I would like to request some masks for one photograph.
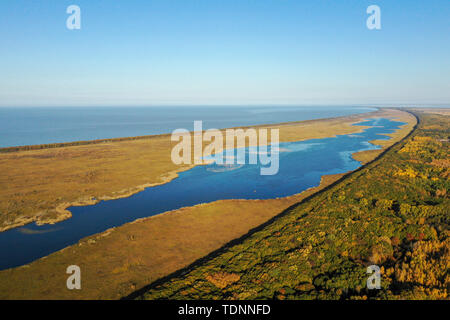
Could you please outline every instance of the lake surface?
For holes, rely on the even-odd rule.
[[[0,147],[29,145],[124,137],[170,133],[174,130],[180,128],[192,130],[193,121],[202,119],[204,129],[217,128],[217,129],[251,125],[266,124],[334,117],[373,111],[377,109],[364,107],[329,107],[323,106],[305,107],[265,107],[243,106],[185,107],[166,106],[162,107],[112,107],[16,108],[0,108]]]
[[[382,119],[371,119],[356,125],[372,126],[361,133],[342,135],[333,138],[317,139],[279,144],[279,172],[275,175],[260,175],[261,164],[247,165],[223,166],[215,164],[195,167],[179,174],[178,178],[168,183],[150,188],[127,198],[100,202],[95,205],[69,208],[74,217],[53,225],[38,226],[31,224],[0,233],[0,270],[25,264],[76,243],[82,238],[140,218],[156,215],[166,211],[222,199],[264,199],[289,196],[318,185],[322,175],[342,173],[359,168],[361,164],[352,158],[351,154],[357,151],[376,149],[369,141],[376,139],[390,139],[380,134],[392,133],[405,123]]]

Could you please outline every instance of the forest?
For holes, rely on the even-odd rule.
[[[214,255],[166,278],[149,285],[135,294],[132,298],[143,299],[380,299],[448,299],[448,289],[450,281],[448,192],[449,188],[450,162],[449,152],[450,116],[430,114],[415,110],[419,120],[417,127],[410,135],[389,149],[378,158],[348,175],[332,186],[280,214],[272,223],[249,235],[233,245],[225,246]],[[381,277],[381,289],[368,289],[366,283],[368,276],[367,267],[374,264],[380,267]]]

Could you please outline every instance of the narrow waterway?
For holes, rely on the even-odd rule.
[[[0,270],[22,265],[52,253],[77,242],[83,238],[138,219],[155,215],[171,210],[222,199],[265,199],[289,196],[318,185],[322,175],[344,173],[358,168],[362,165],[351,157],[354,152],[379,148],[368,142],[372,140],[389,139],[385,134],[392,133],[404,123],[381,118],[364,121],[356,125],[371,126],[361,133],[341,135],[337,137],[279,144],[279,172],[275,175],[260,175],[261,164],[225,166],[214,164],[195,167],[179,174],[178,178],[168,183],[150,188],[129,197],[115,200],[102,201],[95,205],[69,208],[74,217],[53,225],[38,226],[31,224],[0,233]]]

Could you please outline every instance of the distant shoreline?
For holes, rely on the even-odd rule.
[[[172,134],[168,132],[166,133],[154,134],[131,136],[127,136],[111,138],[80,140],[57,142],[38,144],[17,145],[17,146],[0,147],[0,153],[34,150],[75,146],[104,143],[139,140],[144,139],[151,139],[159,137],[166,137]],[[337,119],[361,115],[364,114],[369,114],[381,110],[377,107],[363,107],[367,109],[374,109],[371,111],[354,113],[350,114],[333,117],[327,117],[325,113],[323,117],[307,120],[285,121],[273,123],[265,123],[250,125],[220,127],[215,129],[223,130],[226,129],[244,128],[254,128],[263,127],[284,125],[288,124],[309,123],[317,121]],[[169,129],[168,131],[173,131]]]
[[[162,279],[174,272],[188,266],[207,254],[216,250],[232,239],[238,239],[258,226],[268,224],[281,212],[321,190],[335,184],[343,176],[352,174],[348,172],[332,176],[322,176],[320,185],[306,190],[298,194],[282,198],[262,200],[221,200],[165,212],[157,215],[139,219],[82,239],[76,244],[56,252],[23,266],[5,270],[0,272],[0,277],[23,277],[27,274],[56,269],[59,265],[75,259],[79,260],[82,266],[93,261],[102,268],[106,268],[111,276],[114,289],[109,285],[107,293],[104,287],[95,285],[91,287],[83,294],[83,298],[100,298],[112,299],[127,296],[139,288],[158,279]],[[122,265],[123,257],[116,263],[105,262],[106,258],[101,254],[112,247],[116,248],[118,244],[124,246],[124,250],[116,252],[114,256],[135,257],[136,261],[127,260],[124,266]],[[198,247],[197,237],[187,238],[182,231],[193,221],[203,221],[201,225],[196,224],[188,228],[199,228],[194,234],[201,234],[202,247]],[[412,123],[408,123],[391,135],[391,139],[387,141],[389,146],[404,138],[405,134],[409,133]],[[38,290],[33,290],[22,297],[28,298],[39,294],[50,284],[40,284],[35,286]],[[149,268],[145,276],[135,269],[135,265],[140,265],[141,261],[145,261]],[[66,290],[62,292],[54,292],[52,298],[71,298],[71,293]],[[172,260],[173,252],[171,248],[177,241],[181,243],[176,248],[184,248],[181,255],[177,250],[176,258]],[[176,239],[167,240],[165,234],[159,232],[172,225],[170,230]],[[133,285],[129,287],[122,287],[122,282],[132,281]],[[229,224],[228,233],[223,234],[224,230],[223,226],[225,222]],[[19,297],[21,293],[9,293],[8,298]],[[123,275],[126,270],[127,274],[124,279],[114,276],[118,274]],[[140,245],[136,246],[135,240],[145,245],[142,250]],[[381,153],[385,152],[388,145],[382,145]],[[401,115],[393,113],[390,117],[395,119]],[[217,231],[212,227],[221,225]],[[231,219],[230,214],[234,214],[235,218]],[[371,115],[371,117],[377,117],[382,115]],[[188,249],[196,247],[195,251]],[[385,113],[382,117],[389,117]],[[153,250],[146,250],[149,246]]]
[[[0,192],[0,200],[4,199],[5,208],[0,207],[7,214],[8,202],[20,201],[17,212],[12,212],[14,220],[9,219],[5,221],[0,220],[0,232],[5,231],[35,222],[39,225],[56,223],[71,218],[72,214],[67,208],[74,206],[94,205],[102,200],[111,200],[128,197],[142,191],[146,188],[164,184],[178,177],[178,173],[188,170],[195,165],[176,166],[168,160],[164,152],[170,152],[170,134],[148,136],[89,141],[86,145],[79,141],[79,144],[65,143],[58,146],[45,148],[46,145],[39,145],[34,149],[23,147],[16,150],[0,153],[0,170],[3,157],[10,159],[2,163],[7,164],[12,160],[21,172],[16,174],[10,171],[11,177],[22,184],[23,179],[29,180],[31,175],[39,175],[33,180],[44,188],[46,194],[36,193],[38,205],[26,205],[22,210],[24,197],[18,196],[16,200]],[[364,126],[352,127],[352,125],[366,118],[386,116],[393,118],[400,116],[405,112],[392,109],[385,109],[365,113],[355,114],[339,117],[244,127],[239,128],[277,127],[281,129],[280,142],[302,141],[317,138],[331,137],[341,134],[362,132]],[[91,155],[100,152],[105,148],[121,149],[121,156],[116,160],[105,154],[100,157],[108,162],[114,161],[115,166],[120,166],[121,170],[113,170],[105,173],[105,179],[109,181],[102,181],[101,185],[94,181],[90,182],[90,188],[99,189],[103,191],[92,192],[85,188],[84,175],[94,170],[103,170],[101,162],[95,161],[95,168],[91,168]],[[152,153],[153,147],[166,148],[162,154],[152,154],[153,159],[160,163],[161,168],[156,168],[149,163],[143,166],[139,159],[141,154],[146,157],[148,152]],[[31,192],[35,193],[36,188],[31,185],[20,186],[14,194],[25,194]],[[138,169],[146,174],[134,179],[131,175],[136,161],[142,166]],[[81,181],[65,182],[61,185],[61,177],[68,174],[72,176],[80,176]],[[43,165],[49,167],[49,172],[36,173],[35,167],[39,163],[40,169]],[[78,174],[72,165],[80,165],[79,153],[84,154],[81,160],[84,168],[78,168]],[[63,171],[59,174],[55,174],[55,170],[69,166],[71,172]],[[47,204],[45,209],[40,206],[41,200],[46,200]],[[15,186],[14,180],[10,180],[11,193]],[[17,159],[23,159],[27,167],[23,167]],[[128,141],[132,144],[124,148],[123,143]],[[136,151],[138,155],[135,159],[129,159],[132,155],[136,156]],[[31,164],[25,159],[34,158]],[[15,154],[14,151],[28,151]],[[72,159],[72,154],[77,156],[76,160]],[[123,183],[125,174],[127,183]],[[142,150],[143,142],[146,147]],[[57,152],[54,148],[61,148]]]

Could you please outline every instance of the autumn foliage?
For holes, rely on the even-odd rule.
[[[333,187],[290,209],[269,225],[235,245],[224,249],[219,255],[198,265],[183,276],[175,277],[162,284],[152,287],[140,298],[149,299],[418,299],[448,299],[450,261],[449,216],[449,150],[450,116],[418,113],[420,120],[418,127],[410,136],[396,145],[378,160],[355,172]],[[369,290],[366,285],[367,266],[377,264],[381,271],[381,290]]]

